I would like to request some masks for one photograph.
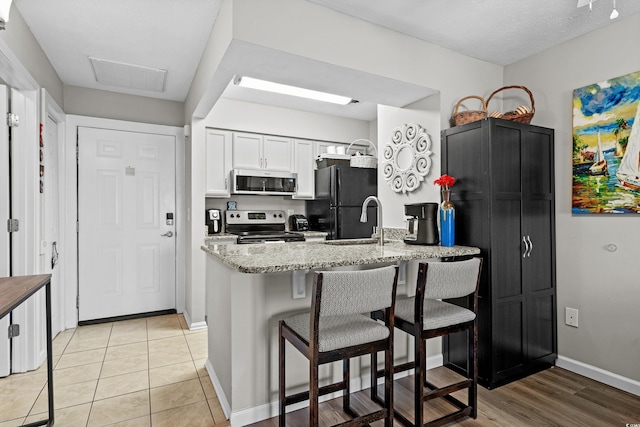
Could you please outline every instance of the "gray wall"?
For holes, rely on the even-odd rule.
[[[64,86],[64,102],[63,109],[68,114],[72,114],[145,123],[175,126],[184,126],[184,103],[175,101],[164,100],[106,91],[70,86]]]
[[[61,107],[63,103],[63,85],[56,72],[25,22],[18,9],[13,4],[10,11],[10,20],[4,31],[0,31],[0,38],[6,45],[11,52],[27,70],[40,86],[44,87]],[[25,88],[13,82],[5,82],[8,84],[20,89]]]
[[[603,29],[573,40],[514,64],[505,67],[505,84],[519,84],[527,87],[534,93],[536,108],[533,124],[554,128],[556,139],[555,151],[557,235],[558,335],[560,355],[640,382],[640,339],[639,326],[640,276],[640,225],[638,215],[601,215],[571,216],[572,167],[572,90],[577,88],[640,70],[640,58],[637,43],[640,38],[640,14],[610,24]],[[564,325],[564,310],[566,306],[579,309],[579,329]],[[617,252],[611,253],[604,249],[610,242],[618,246]]]

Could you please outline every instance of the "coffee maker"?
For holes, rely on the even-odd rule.
[[[439,203],[420,203],[416,204],[405,204],[405,215],[411,217],[407,221],[407,233],[403,241],[408,244],[423,245],[437,245],[439,242],[439,237],[437,225],[437,216],[439,207]]]
[[[222,224],[221,212],[220,209],[206,209],[206,225],[208,229],[208,234],[216,234],[221,232]]]

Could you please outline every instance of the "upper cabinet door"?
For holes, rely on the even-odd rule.
[[[270,136],[263,136],[263,157],[262,168],[269,170],[291,172],[293,169],[293,141],[289,138]]]
[[[263,162],[262,143],[263,139],[262,135],[242,133],[233,133],[233,169],[263,169]]]
[[[230,172],[232,161],[232,134],[231,132],[208,129],[206,131],[205,151],[206,161],[205,195],[211,197],[230,197]]]
[[[303,140],[295,140],[294,147],[294,172],[297,173],[297,190],[293,198],[298,199],[313,199],[315,192],[314,165],[315,161],[314,157],[315,145],[315,141]]]

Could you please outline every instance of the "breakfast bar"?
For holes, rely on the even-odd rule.
[[[313,271],[335,269],[359,269],[407,263],[406,276],[398,292],[406,294],[415,282],[415,264],[420,260],[479,255],[479,248],[458,246],[451,247],[408,245],[401,241],[391,240],[382,247],[370,239],[355,240],[335,240],[323,242],[269,243],[247,245],[219,245],[214,243],[201,247],[207,254],[206,281],[206,309],[208,329],[208,356],[206,367],[225,413],[230,419],[233,426],[246,424],[278,415],[278,385],[277,326],[280,319],[292,313],[309,309],[311,302],[311,288],[313,280]],[[291,351],[287,368],[287,388],[296,391],[304,390],[308,385],[308,364],[302,356]],[[362,388],[358,361],[353,360],[352,373],[353,389]],[[321,377],[329,380],[341,373],[341,369],[328,366],[321,369]]]

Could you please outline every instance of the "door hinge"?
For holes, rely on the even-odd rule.
[[[79,221],[77,221],[76,224],[76,232],[79,233]]]
[[[11,339],[20,335],[20,328],[19,324],[13,324],[8,326],[8,338]]]
[[[19,116],[13,113],[9,113],[11,112],[7,113],[7,125],[10,127],[18,127],[19,125]]]
[[[7,231],[10,233],[19,231],[19,220],[17,219],[8,219],[7,224]]]
[[[79,294],[76,299],[76,308],[79,309]]]

